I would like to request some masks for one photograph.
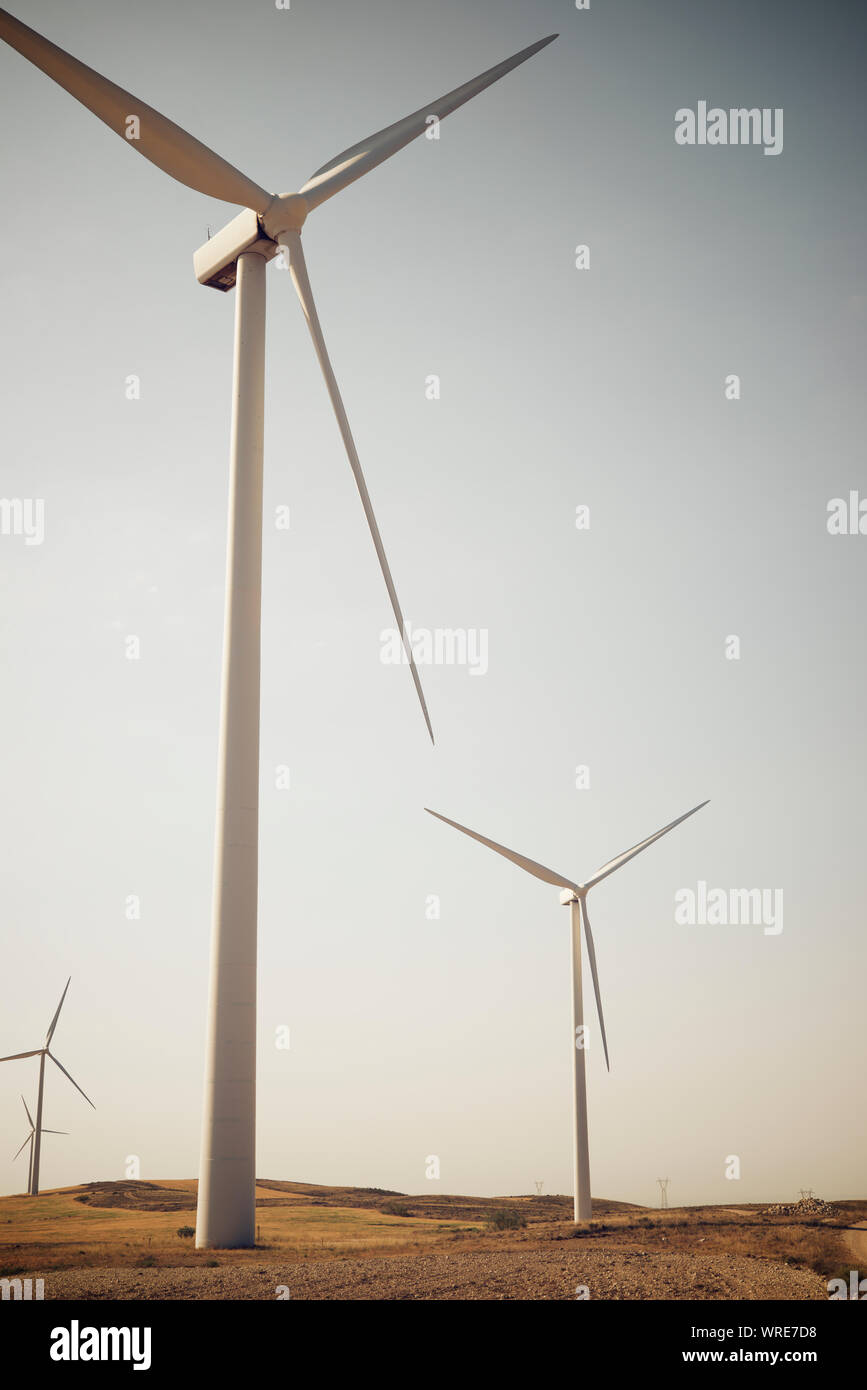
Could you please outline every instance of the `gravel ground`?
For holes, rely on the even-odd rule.
[[[591,1299],[731,1300],[735,1299],[828,1300],[826,1284],[815,1274],[757,1258],[719,1254],[617,1252],[588,1249],[573,1253],[550,1250],[437,1254],[354,1260],[301,1261],[280,1266],[227,1264],[217,1268],[83,1269],[53,1272],[45,1278],[46,1299],[118,1299],[141,1300],[192,1299],[253,1300],[276,1299],[278,1285],[286,1286],[292,1299],[337,1300],[575,1300],[578,1285],[587,1285]]]

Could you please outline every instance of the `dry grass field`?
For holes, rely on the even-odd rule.
[[[39,1195],[0,1198],[0,1275],[44,1277],[47,1297],[218,1298],[271,1298],[281,1280],[298,1291],[294,1296],[348,1298],[575,1297],[575,1283],[588,1283],[593,1296],[641,1298],[826,1297],[825,1280],[852,1267],[856,1225],[867,1218],[867,1202],[836,1203],[833,1217],[767,1216],[762,1206],[702,1207],[657,1211],[615,1202],[594,1201],[594,1221],[580,1228],[571,1224],[571,1199],[553,1196],[480,1199],[441,1195],[410,1196],[370,1189],[336,1188],[263,1180],[257,1186],[258,1247],[245,1251],[196,1251],[191,1236],[178,1233],[195,1223],[195,1181],[93,1183]]]

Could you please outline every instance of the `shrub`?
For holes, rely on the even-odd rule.
[[[184,1239],[191,1238],[195,1235],[195,1228],[191,1226],[183,1226],[177,1229],[177,1236]]]
[[[382,1205],[380,1209],[384,1214],[388,1214],[400,1217],[410,1217],[412,1214],[410,1210],[405,1204],[394,1202],[387,1202]]]
[[[525,1227],[527,1223],[525,1215],[520,1211],[514,1208],[506,1208],[493,1210],[488,1216],[487,1220],[490,1227],[496,1230],[511,1230]]]

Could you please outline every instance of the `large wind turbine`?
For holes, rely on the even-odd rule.
[[[199,192],[246,209],[194,254],[194,270],[200,282],[223,291],[236,287],[233,400],[231,435],[227,572],[218,783],[218,802],[207,1053],[196,1245],[201,1246],[248,1246],[255,1240],[255,1036],[258,850],[258,775],[265,310],[265,265],[283,249],[314,345],[361,500],[430,738],[433,732],[401,610],[349,424],[325,344],[307,272],[300,234],[308,213],[426,132],[432,118],[442,119],[554,40],[554,34],[522,50],[474,79],[339,154],[315,172],[298,193],[274,196],[177,125],[0,9],[0,36],[167,174]]]
[[[580,884],[428,808],[429,813],[500,854],[535,877],[561,889],[560,903],[571,907],[571,950],[573,1006],[571,1051],[572,1055],[574,1108],[573,1172],[574,1222],[590,1221],[592,1214],[586,1096],[585,1051],[586,1040],[583,1011],[582,990],[581,922],[583,917],[588,955],[606,1064],[610,1068],[594,946],[586,900],[590,890],[605,878],[706,805],[705,801],[607,863],[585,882]]]
[[[36,1129],[35,1123],[26,1104],[23,1096],[20,1096],[30,1125],[30,1132],[14,1156],[13,1161],[18,1157],[25,1147],[30,1146],[27,1190],[30,1195],[39,1195],[33,1192],[34,1144]],[[40,1133],[61,1134],[67,1135],[68,1132],[51,1130],[44,1127]]]
[[[33,1126],[31,1162],[31,1173],[29,1189],[31,1195],[37,1196],[39,1192],[39,1176],[41,1145],[41,1136],[43,1132],[55,1132],[43,1130],[42,1122],[45,1069],[46,1058],[50,1058],[94,1109],[93,1103],[50,1050],[50,1046],[71,980],[71,976],[67,982],[60,1000],[47,1032],[45,1042],[42,1048],[0,1058],[0,1062],[23,1059],[35,1056],[40,1057],[36,1120]]]

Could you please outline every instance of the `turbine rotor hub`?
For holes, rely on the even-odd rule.
[[[260,220],[266,233],[272,240],[276,240],[280,233],[292,230],[299,232],[305,221],[309,210],[305,197],[298,194],[276,195]]]

